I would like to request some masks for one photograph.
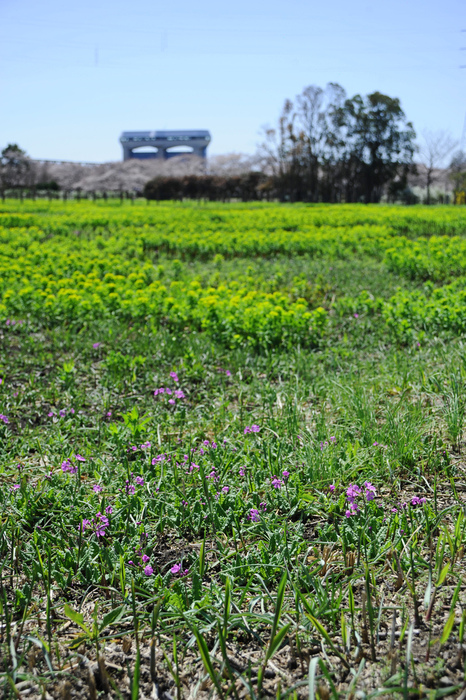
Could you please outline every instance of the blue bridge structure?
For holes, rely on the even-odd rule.
[[[209,131],[205,130],[161,130],[157,131],[124,131],[119,139],[123,149],[123,160],[138,159],[148,159],[157,158],[166,159],[176,156],[191,154],[202,158],[206,158],[206,151],[211,139]]]

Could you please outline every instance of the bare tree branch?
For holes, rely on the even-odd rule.
[[[422,138],[421,142],[418,146],[418,151],[423,168],[420,170],[419,174],[423,183],[427,190],[427,204],[431,204],[431,187],[441,178],[441,170],[446,167],[446,161],[448,157],[456,147],[458,143],[449,132],[442,130],[433,132],[425,129],[421,134]]]

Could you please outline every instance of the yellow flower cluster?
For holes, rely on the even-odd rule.
[[[199,206],[192,203],[166,203],[147,205],[82,202],[8,202],[0,207],[0,316],[28,317],[39,322],[83,324],[107,317],[166,325],[182,331],[197,330],[230,345],[246,343],[264,347],[300,343],[315,344],[326,330],[327,314],[323,308],[312,306],[313,292],[304,278],[290,289],[264,285],[245,272],[240,258],[267,258],[300,256],[334,258],[370,256],[384,261],[392,269],[406,276],[441,279],[466,270],[466,242],[457,235],[466,229],[466,211],[457,207],[427,208],[423,207],[357,206],[245,204]],[[214,267],[226,258],[237,258],[237,282],[224,281],[219,273],[217,283],[201,283],[189,269],[190,260],[211,260]],[[182,262],[170,261],[172,277],[165,281],[159,256],[180,257]],[[398,315],[396,303],[385,313],[389,322]]]

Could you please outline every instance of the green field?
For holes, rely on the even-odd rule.
[[[0,206],[0,679],[5,697],[96,698],[331,698],[459,696],[466,684],[465,627],[466,462],[463,434],[466,404],[466,208],[336,205],[56,202],[7,201]]]

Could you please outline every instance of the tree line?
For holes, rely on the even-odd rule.
[[[238,160],[230,171],[224,162],[221,172],[199,174],[199,167],[189,172],[189,164],[177,173],[158,174],[145,184],[142,193],[147,199],[206,199],[216,201],[238,199],[243,201],[264,200],[319,202],[378,202],[382,199],[414,203],[418,200],[409,186],[414,182],[427,190],[426,203],[436,202],[433,189],[447,173],[458,197],[466,189],[466,154],[457,150],[445,170],[445,159],[457,145],[446,132],[424,132],[420,147],[416,142],[416,132],[401,107],[399,99],[377,92],[349,97],[338,83],[330,83],[324,88],[312,85],[305,88],[294,100],[286,100],[275,127],[264,128],[256,156],[244,162],[245,171],[237,172]],[[54,180],[38,182],[32,162],[18,146],[11,144],[2,151],[0,158],[0,189],[30,188],[56,190],[62,187]],[[117,189],[131,189],[122,183]],[[124,173],[116,179],[121,184]]]
[[[315,202],[378,202],[384,193],[395,199],[407,186],[407,177],[413,164],[415,131],[402,110],[398,99],[375,92],[364,97],[357,95],[348,99],[343,88],[335,83],[330,83],[324,88],[309,85],[293,102],[286,99],[276,128],[265,129],[264,140],[260,148],[265,166],[270,169],[280,191],[280,199]]]
[[[309,85],[294,101],[286,100],[276,128],[265,128],[259,151],[260,170],[251,177],[221,178],[198,177],[176,180],[172,178],[156,178],[147,184],[144,191],[145,196],[152,199],[177,198],[200,196],[215,200],[237,198],[245,200],[264,199],[278,199],[282,201],[333,202],[379,202],[384,192],[393,200],[399,199],[407,188],[407,177],[413,166],[415,131],[401,108],[399,100],[376,92],[363,97],[357,95],[348,99],[343,88],[335,83],[329,83],[325,89]]]
[[[203,176],[179,178],[158,177],[148,182],[143,193],[150,199],[204,198],[214,200],[240,199],[244,201],[269,199],[284,201],[377,203],[383,197],[392,202],[416,203],[420,199],[409,186],[412,182],[426,189],[426,203],[437,201],[433,193],[435,186],[449,177],[457,193],[466,188],[466,155],[460,151],[453,156],[449,167],[445,169],[445,159],[458,144],[445,132],[423,132],[420,146],[416,142],[416,133],[401,107],[399,99],[376,92],[363,96],[357,95],[349,99],[340,84],[330,83],[324,88],[308,86],[292,101],[286,99],[276,127],[263,128],[263,140],[259,147],[255,172],[233,177],[215,177]],[[415,164],[415,155],[421,156],[421,163]]]

